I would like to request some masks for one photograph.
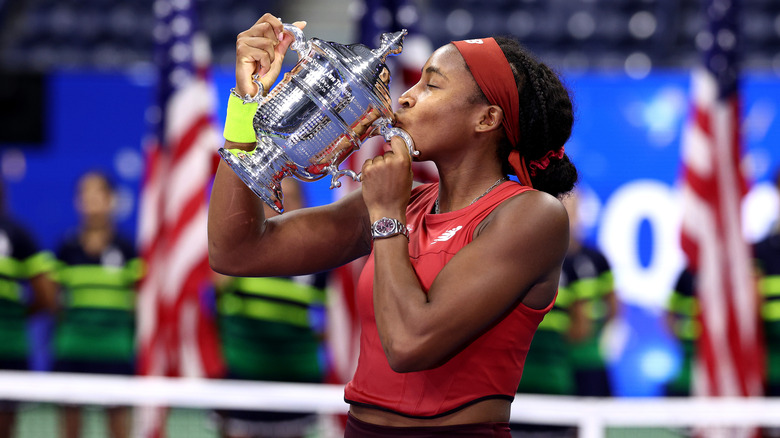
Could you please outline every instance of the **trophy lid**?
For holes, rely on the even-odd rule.
[[[380,40],[380,47],[371,51],[383,62],[385,62],[388,55],[401,53],[403,46],[403,41],[408,32],[405,28],[400,31],[392,33],[382,33]]]
[[[382,82],[383,72],[387,69],[385,64],[387,56],[398,54],[402,51],[404,37],[408,34],[407,29],[391,33],[382,33],[379,47],[373,50],[362,44],[343,45],[338,43],[317,40],[318,45],[336,52],[335,58],[351,73],[361,79],[370,89]]]

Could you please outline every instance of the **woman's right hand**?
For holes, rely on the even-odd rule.
[[[238,94],[254,96],[258,91],[258,87],[252,80],[252,76],[256,74],[260,76],[260,80],[266,91],[270,89],[280,73],[284,56],[290,44],[294,41],[294,37],[288,33],[283,33],[283,23],[276,17],[266,12],[250,29],[238,34],[236,45],[236,85]],[[293,23],[298,28],[303,29],[306,25],[305,20]]]

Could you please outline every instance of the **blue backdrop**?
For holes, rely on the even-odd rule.
[[[572,74],[566,77],[575,99],[577,121],[567,151],[579,168],[584,199],[582,227],[587,240],[605,250],[614,267],[619,296],[624,305],[621,320],[612,327],[606,346],[613,360],[617,393],[624,395],[654,395],[677,366],[676,349],[661,325],[661,309],[682,261],[677,245],[678,221],[677,181],[679,170],[680,142],[688,111],[688,72],[657,72],[639,81],[617,73]],[[49,75],[46,107],[49,132],[47,143],[39,146],[0,145],[2,168],[10,211],[25,222],[36,235],[41,246],[54,249],[62,235],[77,224],[72,199],[77,176],[90,169],[101,169],[114,176],[120,195],[117,217],[121,231],[132,237],[135,233],[139,186],[143,170],[142,146],[148,129],[147,117],[154,94],[154,75],[149,71],[115,73],[66,71]],[[776,121],[780,99],[780,81],[776,76],[749,74],[743,80],[745,149],[747,153],[744,164],[754,184],[745,209],[746,234],[752,239],[764,234],[778,213],[777,198],[767,182],[780,163],[780,152],[774,142],[780,135],[780,125]],[[214,75],[221,105],[216,120],[223,121],[227,95],[234,82],[232,72],[216,71]],[[305,185],[310,201],[317,204],[331,201],[326,180]]]

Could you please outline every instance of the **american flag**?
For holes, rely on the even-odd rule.
[[[206,307],[203,294],[212,275],[208,262],[207,245],[207,194],[218,160],[215,152],[222,139],[213,121],[216,105],[216,93],[209,77],[210,50],[205,35],[198,32],[193,0],[155,0],[154,7],[156,21],[154,36],[156,41],[155,56],[158,76],[156,104],[148,111],[154,122],[151,138],[147,142],[145,175],[141,192],[138,243],[148,271],[139,293],[138,306],[138,336],[139,372],[144,375],[198,377],[218,375],[222,368],[215,328]],[[146,422],[141,436],[147,437],[163,435],[158,424]]]
[[[707,0],[704,6],[708,27],[698,35],[697,42],[703,54],[702,63],[692,74],[692,114],[683,141],[683,201],[682,246],[691,267],[696,273],[702,332],[698,344],[698,358],[694,374],[693,393],[702,396],[756,396],[762,393],[763,359],[756,291],[752,276],[750,249],[742,235],[740,221],[741,201],[747,190],[747,183],[741,169],[740,103],[738,85],[739,76],[737,58],[738,49],[737,0]]]

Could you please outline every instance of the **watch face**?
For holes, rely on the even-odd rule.
[[[400,234],[402,234],[408,238],[408,233],[404,224],[395,219],[385,217],[375,221],[372,225],[372,238],[382,238],[394,236]]]
[[[394,222],[390,219],[385,218],[380,220],[376,224],[376,229],[377,233],[384,235],[393,232],[395,228]]]

